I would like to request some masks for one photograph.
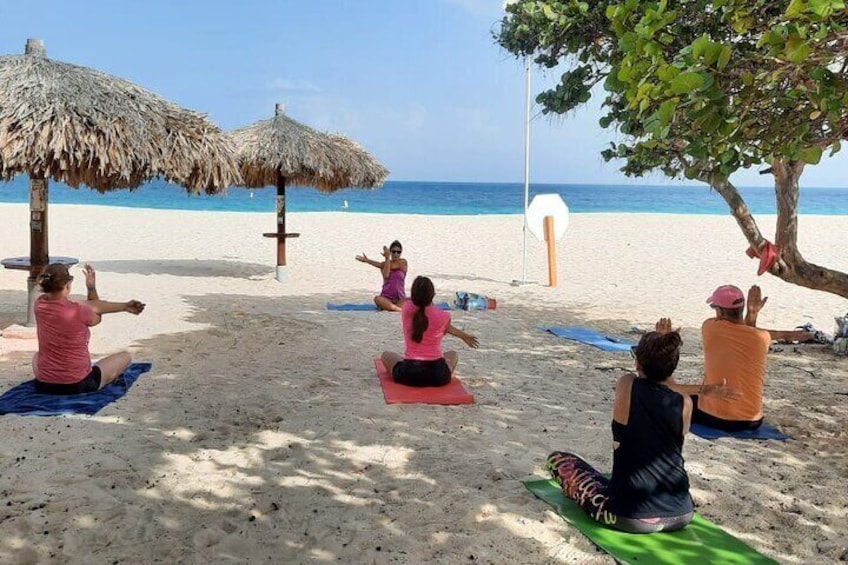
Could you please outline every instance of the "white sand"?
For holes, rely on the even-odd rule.
[[[603,353],[540,333],[539,324],[587,324],[624,337],[666,315],[683,327],[685,346],[678,375],[693,380],[701,373],[699,323],[711,313],[704,302],[715,285],[759,283],[770,299],[760,318],[762,326],[790,328],[807,321],[832,332],[834,316],[848,312],[846,300],[756,275],[756,262],[744,256],[745,243],[732,217],[599,214],[572,215],[571,227],[558,248],[559,287],[509,285],[521,275],[521,217],[434,217],[332,213],[290,214],[289,228],[304,235],[289,243],[290,283],[273,281],[274,243],[260,236],[274,227],[272,214],[218,213],[56,206],[51,209],[51,253],[75,256],[96,266],[102,298],[147,302],[143,316],[111,315],[93,332],[92,351],[98,356],[126,347],[155,367],[123,398],[94,417],[2,417],[0,449],[0,562],[169,563],[341,562],[346,563],[612,563],[575,530],[524,491],[519,479],[541,474],[545,456],[553,449],[575,450],[607,470],[611,464],[610,409],[613,382],[630,364],[629,357]],[[788,347],[770,356],[766,416],[796,439],[785,443],[687,440],[685,453],[698,511],[768,555],[788,564],[837,561],[848,545],[845,481],[848,477],[848,382],[845,362],[821,347]],[[396,314],[326,312],[325,302],[367,301],[380,288],[378,270],[353,261],[359,251],[374,255],[395,237],[403,242],[411,273],[432,276],[440,299],[450,300],[457,289],[487,294],[499,300],[496,312],[453,314],[455,324],[480,337],[481,349],[471,352],[458,341],[461,377],[478,402],[468,407],[388,406],[383,401],[370,360],[382,350],[402,347]],[[848,230],[848,217],[801,217],[800,247],[810,261],[848,271],[848,259],[834,241]],[[0,204],[0,257],[23,255],[28,251],[26,206]],[[30,342],[0,338],[0,392],[29,377]],[[23,320],[25,273],[0,270],[0,327]],[[545,282],[544,246],[530,238],[529,279]],[[773,231],[774,217],[763,217],[764,233]]]

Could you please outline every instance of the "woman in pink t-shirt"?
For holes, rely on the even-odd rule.
[[[39,351],[32,357],[36,391],[44,393],[65,395],[92,392],[104,387],[119,377],[131,362],[130,352],[123,352],[111,355],[92,365],[89,350],[90,327],[99,324],[103,314],[118,312],[141,313],[145,305],[137,300],[121,303],[101,301],[97,295],[95,270],[88,264],[84,268],[87,290],[87,301],[79,302],[69,300],[73,278],[64,264],[51,264],[44,268],[39,278],[39,284],[44,294],[37,299],[35,305],[35,314]]]
[[[411,299],[403,304],[401,314],[405,345],[405,352],[402,358],[396,353],[387,351],[382,354],[381,358],[387,370],[398,383],[416,387],[441,386],[448,384],[459,357],[455,351],[441,352],[441,343],[445,333],[461,338],[469,347],[478,348],[478,338],[452,327],[450,314],[435,307],[432,302],[436,292],[432,282],[428,277],[419,276],[414,280],[411,290]]]

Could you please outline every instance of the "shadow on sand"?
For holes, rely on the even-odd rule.
[[[94,265],[98,271],[129,274],[163,274],[184,277],[222,277],[247,279],[272,275],[274,271],[273,266],[237,261],[187,259],[183,260],[115,260],[99,261]]]
[[[629,356],[602,354],[537,330],[534,322],[581,323],[572,313],[517,308],[479,313],[453,312],[454,324],[480,336],[480,351],[460,349],[460,374],[477,404],[462,407],[386,406],[370,362],[381,350],[401,347],[398,315],[387,313],[317,313],[339,296],[264,298],[224,294],[191,297],[192,322],[208,324],[207,329],[154,337],[141,343],[136,359],[153,362],[153,372],[141,378],[128,395],[93,418],[3,419],[6,432],[31,436],[26,459],[4,455],[0,461],[3,510],[0,514],[0,561],[40,561],[143,562],[546,563],[570,560],[588,564],[612,562],[521,487],[520,479],[541,473],[546,454],[555,449],[574,449],[605,469],[611,466],[609,419],[615,379],[632,365]],[[688,441],[686,451],[698,510],[752,545],[781,559],[799,554],[781,538],[781,531],[800,528],[807,539],[827,541],[845,532],[843,510],[828,502],[826,492],[844,488],[834,469],[846,468],[844,397],[834,397],[817,373],[822,363],[812,355],[777,358],[777,373],[767,395],[788,400],[770,403],[769,414],[797,440],[784,443]],[[682,373],[696,378],[699,364],[696,329],[686,328]],[[815,390],[809,406],[791,402],[793,389]],[[630,327],[622,320],[594,322],[606,332]],[[827,547],[818,555],[802,554],[802,560],[830,559]],[[486,342],[496,329],[509,337],[500,343]],[[8,365],[1,365],[4,386],[10,382]],[[63,467],[45,475],[38,472],[45,466]],[[788,367],[801,362],[809,373]]]
[[[22,291],[0,290],[0,330],[14,324],[24,324],[26,320],[27,297],[26,286],[26,276],[22,276],[21,283]]]

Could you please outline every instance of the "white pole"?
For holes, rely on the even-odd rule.
[[[528,229],[527,220],[527,211],[529,203],[530,136],[531,88],[531,78],[530,61],[529,57],[525,57],[526,91],[525,123],[524,166],[524,214],[523,237],[523,267],[522,282],[527,283],[527,233]]]

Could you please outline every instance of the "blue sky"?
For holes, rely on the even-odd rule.
[[[523,178],[524,73],[522,64],[494,45],[491,35],[501,15],[502,0],[370,0],[206,1],[148,0],[140,3],[109,0],[61,1],[29,0],[25,2],[0,0],[0,20],[3,24],[0,53],[20,53],[28,36],[44,39],[51,58],[92,67],[131,80],[180,104],[206,113],[226,130],[272,116],[275,102],[284,102],[289,116],[319,129],[340,132],[360,142],[392,171],[391,180],[421,180],[521,182]],[[531,181],[543,183],[668,183],[660,175],[646,180],[627,180],[613,164],[604,163],[598,154],[614,134],[598,127],[597,100],[574,114],[552,120],[533,111]],[[848,156],[840,155],[818,166],[807,168],[802,183],[811,186],[848,186],[843,177]],[[733,179],[740,185],[767,185],[771,179],[748,171]],[[534,90],[559,78],[535,70]]]

